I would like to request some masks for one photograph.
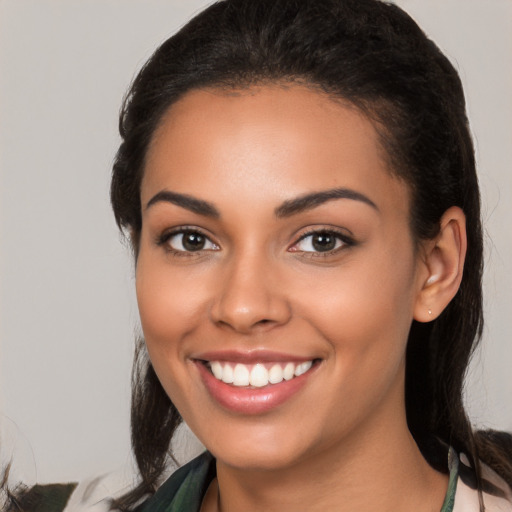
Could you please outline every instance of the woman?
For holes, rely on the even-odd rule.
[[[481,294],[482,247],[478,187],[461,86],[456,71],[406,14],[396,7],[372,0],[227,1],[209,7],[158,49],[133,83],[121,116],[122,143],[114,165],[112,203],[118,225],[129,233],[136,260],[137,294],[145,340],[137,352],[132,413],[133,444],[142,483],[113,506],[127,510],[508,510],[512,477],[510,438],[506,434],[472,433],[462,402],[463,376],[482,329]],[[209,451],[174,474],[155,494],[166,464],[169,442],[182,416]]]
[[[511,483],[510,437],[490,433],[473,435],[462,404],[463,376],[482,327],[481,298],[482,247],[477,177],[459,77],[448,61],[400,8],[371,0],[298,2],[284,1],[231,1],[214,4],[161,46],[136,78],[121,115],[122,143],[113,169],[112,200],[117,223],[129,232],[137,262],[137,296],[150,364],[140,347],[133,407],[133,443],[143,482],[121,504],[130,506],[155,489],[165,463],[167,446],[182,416],[210,452],[174,476],[137,510],[303,510],[378,509],[452,510],[457,474],[476,490],[473,506],[485,507],[482,491],[487,489],[480,460],[493,467]],[[465,453],[465,464],[458,465],[454,453]]]

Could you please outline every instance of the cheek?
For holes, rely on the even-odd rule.
[[[333,350],[340,356],[336,363],[344,366],[343,372],[357,372],[360,364],[378,368],[387,360],[392,367],[398,365],[403,356],[412,319],[414,300],[414,263],[412,258],[399,261],[391,255],[380,258],[378,262],[372,261],[355,261],[324,279],[317,279],[315,284],[307,287],[313,293],[302,303],[303,315],[308,315],[312,324],[330,343]]]
[[[190,387],[187,380],[187,345],[189,340],[193,338],[199,324],[198,319],[205,316],[205,287],[199,284],[204,281],[190,277],[184,278],[182,273],[171,272],[169,265],[163,264],[156,258],[146,258],[142,252],[137,262],[136,277],[136,288],[140,319],[149,356],[155,371],[163,387],[175,405],[183,413],[187,411],[189,402],[185,390]]]
[[[198,324],[197,319],[205,314],[206,295],[208,288],[205,284],[205,276],[173,272],[170,265],[161,264],[153,259],[147,258],[142,252],[137,263],[136,276],[136,288],[139,311],[142,326],[149,352],[177,352],[181,347],[180,342],[196,329]]]

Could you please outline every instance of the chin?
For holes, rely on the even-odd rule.
[[[310,450],[304,444],[304,440],[300,438],[299,433],[290,429],[276,431],[256,424],[252,429],[243,428],[238,432],[223,430],[217,438],[206,442],[205,446],[216,458],[219,462],[241,470],[256,471],[268,471],[285,469],[292,466]],[[290,431],[295,435],[290,437]]]
[[[261,450],[256,446],[252,446],[250,450],[240,449],[225,450],[221,452],[220,457],[215,456],[219,462],[239,470],[252,471],[277,471],[292,467],[297,460],[297,453],[292,452],[284,453],[278,449],[270,450]]]

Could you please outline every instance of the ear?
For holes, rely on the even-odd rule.
[[[453,298],[458,291],[462,278],[467,245],[465,215],[459,207],[451,207],[443,215],[440,222],[440,231],[434,239],[425,241],[421,249],[423,254],[423,271],[418,274],[419,281],[418,285],[419,289],[414,309],[414,319],[420,322],[428,322],[437,318]]]

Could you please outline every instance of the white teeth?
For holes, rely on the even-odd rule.
[[[229,384],[234,382],[234,375],[232,367],[228,364],[226,365],[225,365],[222,371],[222,381]]]
[[[295,370],[295,376],[299,376],[303,374],[308,371],[311,367],[312,366],[312,362],[311,361],[307,361],[298,365]]]
[[[283,379],[283,370],[280,365],[276,364],[271,367],[271,368],[268,375],[268,379],[269,383],[274,384],[280,383]]]
[[[212,373],[215,378],[227,384],[231,384],[238,387],[245,387],[249,386],[258,387],[264,387],[270,384],[277,384],[285,380],[287,381],[304,374],[312,367],[313,361],[311,360],[298,364],[290,362],[285,364],[275,363],[269,368],[270,364],[258,363],[251,365],[229,363],[225,363],[218,361],[211,361],[209,365]]]
[[[234,371],[234,375],[233,384],[236,386],[249,386],[249,370],[245,365],[241,364],[236,364]]]
[[[223,374],[223,370],[222,365],[219,361],[215,361],[211,363],[211,369],[213,374],[218,380],[222,380]]]
[[[288,363],[285,367],[283,371],[283,376],[285,380],[290,380],[294,377],[295,369],[295,365],[292,363]]]
[[[269,381],[269,373],[265,367],[261,364],[257,364],[251,369],[249,380],[251,385],[257,387],[262,387],[268,385]]]

